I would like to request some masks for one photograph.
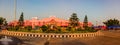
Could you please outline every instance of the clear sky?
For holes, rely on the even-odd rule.
[[[17,0],[17,19],[19,19],[19,17],[21,14],[21,12],[24,12],[24,18],[27,19],[31,19],[33,17],[38,17],[40,19],[45,18],[51,16],[55,16],[59,18],[66,19],[68,19],[72,13],[77,13],[78,17],[81,20],[79,21],[83,21],[85,15],[89,16],[88,17],[88,19],[89,21],[94,23],[95,24],[97,20],[99,24],[102,24],[102,22],[108,19],[112,18],[116,18],[120,20],[120,0]],[[0,16],[1,16],[6,18],[8,22],[14,20],[14,0],[0,0]]]

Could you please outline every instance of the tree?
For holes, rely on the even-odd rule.
[[[19,26],[23,26],[24,24],[24,19],[23,12],[22,12],[20,17],[19,20]]]
[[[3,24],[5,26],[9,25],[8,24],[7,22],[5,18]]]
[[[119,20],[115,19],[110,19],[104,22],[103,23],[107,26],[113,26],[120,25],[119,22]]]
[[[7,22],[5,18],[1,17],[0,18],[0,25],[5,25],[6,27],[7,23]]]
[[[0,17],[0,25],[2,25],[4,21],[4,18],[2,17]]]
[[[7,27],[7,22],[5,18],[1,17],[0,18],[0,29],[3,28],[1,29],[6,29]]]
[[[75,27],[79,25],[79,18],[78,18],[76,13],[73,13],[69,19],[70,23],[69,24],[70,26]]]
[[[87,15],[85,15],[84,22],[84,28],[86,29],[88,26],[88,20]]]

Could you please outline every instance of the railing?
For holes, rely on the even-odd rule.
[[[43,37],[56,38],[78,38],[87,37],[91,37],[100,36],[104,34],[100,32],[100,31],[92,33],[68,33],[60,34],[56,33],[58,34],[54,33],[33,33],[25,32],[21,32],[7,31],[3,31],[1,32],[0,33],[0,34],[5,35],[15,36],[19,36],[26,37],[24,36],[29,37],[38,37],[45,38]]]

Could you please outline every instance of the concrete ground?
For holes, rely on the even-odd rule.
[[[18,45],[120,45],[120,31],[103,31],[101,32],[105,35],[104,36],[92,37],[76,38],[30,38],[27,40],[23,40],[21,41],[25,43],[21,44]],[[0,37],[1,37],[1,36],[0,35]],[[32,40],[29,40],[30,39]],[[1,45],[1,44],[0,43],[0,45]]]
[[[41,38],[37,39],[37,38],[34,40],[29,42],[31,42],[31,45],[120,45],[120,31],[103,31],[103,32],[105,35],[104,36],[92,37],[78,38],[48,38],[50,39],[46,38]]]

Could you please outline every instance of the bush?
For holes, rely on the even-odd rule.
[[[29,26],[25,27],[26,30],[31,31],[32,30],[32,26]]]
[[[97,30],[92,29],[94,28],[88,27],[85,29],[77,28],[77,29],[73,27],[60,27],[56,26],[56,28],[52,29],[48,26],[44,25],[40,28],[38,26],[36,27],[37,29],[36,30],[32,30],[32,26],[28,26],[24,28],[18,26],[12,27],[12,26],[7,29],[11,31],[15,31],[28,32],[39,33],[43,33],[41,32],[46,33],[81,33],[92,32],[96,32]],[[38,30],[38,28],[39,28],[39,29]]]
[[[98,30],[95,30],[91,27],[87,27],[85,30],[89,32],[96,32]]]
[[[43,32],[47,31],[48,29],[49,28],[45,25],[44,24],[41,28]]]
[[[20,27],[18,26],[9,26],[8,29],[10,31],[15,31],[19,30]]]

